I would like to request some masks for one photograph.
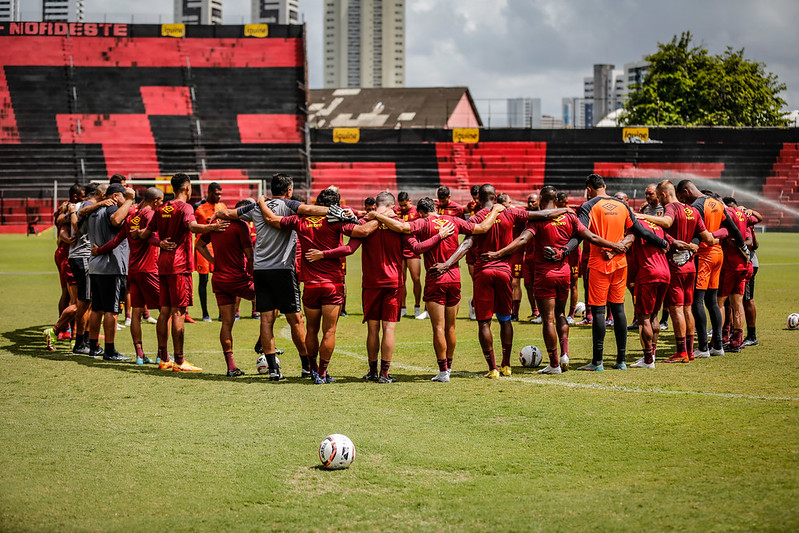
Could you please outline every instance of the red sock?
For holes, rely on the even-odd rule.
[[[184,356],[181,352],[181,354],[174,353],[174,360],[175,364],[179,366],[183,364],[184,362]]]
[[[568,335],[565,336],[560,338],[559,341],[561,353],[561,355],[567,355],[568,353],[568,349],[569,339]]]
[[[686,349],[686,341],[685,337],[675,337],[677,352],[678,355],[683,355],[687,354]]]
[[[447,365],[447,370],[451,370],[452,368],[452,364],[453,360],[452,358],[448,358],[446,359]]]
[[[491,370],[497,369],[493,347],[483,351],[485,359],[487,363],[490,371]]]
[[[439,359],[437,361],[440,373],[441,372],[443,372],[447,370],[447,360],[445,359]]]
[[[224,353],[224,357],[226,362],[227,368],[228,371],[232,371],[236,369],[236,367],[233,356],[233,352],[231,351],[225,351]]]
[[[694,334],[689,334],[691,335],[686,335],[686,345],[687,353],[689,354],[693,354],[694,350]]]
[[[552,349],[554,350],[548,350],[549,358],[549,365],[554,368],[559,366],[559,361],[557,349]]]
[[[728,343],[730,339],[730,328],[723,328],[722,333],[722,340],[724,344]]]
[[[134,344],[135,351],[138,358],[143,358],[144,354],[142,344],[141,342],[138,342]]]
[[[654,358],[655,354],[656,356],[657,348],[657,341],[658,340],[654,339],[651,344],[652,348],[651,347],[651,352]]]
[[[512,302],[512,314],[517,315],[518,315],[520,308],[521,300],[515,300],[515,298]]]
[[[743,340],[743,329],[733,329],[732,334],[731,345],[737,347],[741,347]]]
[[[320,377],[322,377],[326,376],[328,366],[330,361],[329,360],[325,361],[320,357],[318,366],[318,370],[317,372]]]
[[[377,360],[373,361],[369,361],[369,372],[372,374],[376,374],[378,370],[377,364],[378,366],[378,364]]]
[[[388,372],[390,367],[391,361],[386,361],[382,359],[380,361],[380,375],[383,377],[388,377]]]
[[[502,366],[510,366],[510,361],[512,348],[512,344],[502,344]]]
[[[169,360],[168,354],[166,346],[159,346],[158,349],[158,357],[164,362],[168,362]]]
[[[654,361],[654,352],[652,348],[648,348],[650,349],[644,348],[644,359],[645,363],[653,363]]]

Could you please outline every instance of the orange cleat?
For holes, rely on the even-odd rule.
[[[669,358],[662,361],[664,363],[689,363],[690,360],[687,354],[675,354]]]
[[[200,372],[204,369],[195,366],[188,362],[184,360],[183,364],[177,365],[179,364],[173,362],[172,366],[172,370],[176,372]]]
[[[161,370],[171,370],[173,367],[173,361],[170,360],[168,361],[159,360],[158,367]]]

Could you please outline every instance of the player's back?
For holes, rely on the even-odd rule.
[[[514,226],[525,223],[529,213],[525,210],[514,208],[507,208],[498,215],[496,220],[487,233],[473,236],[473,244],[476,256],[475,265],[475,272],[487,269],[496,269],[510,271],[509,257],[492,260],[483,260],[482,253],[501,250],[514,240]],[[475,216],[475,223],[479,223],[489,215],[490,209],[483,208]]]
[[[710,196],[705,196],[696,200],[692,205],[696,209],[700,212],[705,226],[708,231],[713,232],[717,231],[721,226],[721,224],[725,218],[725,207],[721,202]],[[721,251],[721,244],[709,244],[702,242],[699,246],[699,254],[707,254]]]
[[[341,242],[342,229],[345,225],[340,223],[332,224],[327,220],[326,216],[296,216],[284,217],[281,221],[281,227],[293,229],[297,234],[301,258],[300,280],[308,284],[333,283],[337,284],[345,281],[339,258],[325,258],[311,263],[306,260],[305,255],[310,249],[326,250],[338,247]]]
[[[424,241],[438,234],[441,228],[450,223],[455,225],[456,230],[453,234],[442,240],[423,254],[425,267],[427,271],[435,264],[444,262],[455,253],[459,245],[459,230],[466,227],[469,234],[474,225],[459,218],[446,215],[430,215],[425,218],[418,219],[411,224],[412,232],[419,242]],[[435,279],[439,283],[460,282],[459,263],[455,263],[447,272]]]
[[[247,262],[244,250],[252,247],[249,227],[245,222],[238,220],[231,220],[225,231],[208,233],[201,236],[204,241],[212,244],[214,259],[214,279],[237,279],[247,272]]]
[[[624,238],[626,230],[633,225],[634,221],[629,207],[621,201],[615,198],[597,196],[586,202],[581,206],[579,213],[579,219],[587,229],[601,237],[612,242],[618,242]],[[606,273],[610,273],[627,266],[626,254],[619,254],[608,260],[603,259],[601,248],[591,244],[588,265],[590,269]]]
[[[635,283],[668,282],[671,276],[669,264],[663,251],[659,247],[640,237],[635,240],[631,253],[631,264],[635,265],[636,274]],[[664,238],[665,233],[662,227],[649,222],[642,222],[645,228],[650,230],[659,237]]]
[[[187,222],[194,219],[194,211],[190,205],[180,200],[172,200],[159,207],[154,217],[156,227],[160,240],[168,239],[176,245],[175,250],[162,250],[159,255],[158,265],[160,275],[191,273],[194,269],[194,263],[192,250],[191,233]]]
[[[728,237],[722,240],[722,247],[724,254],[724,269],[728,268],[734,270],[746,270],[748,267],[748,262],[738,248],[733,238]],[[743,210],[731,207],[725,207],[726,213],[741,233],[741,235],[746,235],[748,226],[750,219]]]
[[[552,276],[559,275],[566,276],[570,275],[569,259],[565,258],[557,262],[547,260],[544,256],[544,247],[564,248],[576,232],[585,228],[573,213],[566,213],[551,220],[535,221],[528,224],[527,229],[533,232],[533,259],[536,270],[536,275],[548,273]]]
[[[667,205],[664,211],[664,215],[672,218],[673,222],[671,226],[664,231],[675,239],[681,240],[685,242],[690,242],[700,231],[704,229],[704,223],[698,210],[694,207],[678,202],[674,202]]]
[[[153,217],[155,213],[151,208],[140,209],[136,205],[126,220],[126,231],[130,250],[129,269],[130,274],[142,272],[153,272],[158,273],[158,248],[149,244],[149,242],[138,238],[131,238],[131,232],[146,228]]]
[[[381,222],[376,230],[363,240],[362,259],[362,286],[366,288],[397,287],[401,286],[401,271],[403,255],[403,244],[402,235],[391,230]]]

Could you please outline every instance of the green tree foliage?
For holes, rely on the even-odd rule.
[[[784,126],[786,122],[782,115],[785,102],[779,95],[787,87],[773,74],[765,71],[765,65],[745,59],[743,49],[736,51],[729,47],[720,55],[710,55],[704,47],[692,45],[692,33],[686,32],[666,44],[659,43],[657,52],[644,58],[650,63],[649,72],[642,84],[633,86],[625,105],[625,113],[623,120],[626,124],[700,126]]]

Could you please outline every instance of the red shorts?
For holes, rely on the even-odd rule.
[[[447,307],[457,306],[461,298],[461,283],[450,283],[440,284],[429,282],[425,284],[424,290],[423,301],[428,302],[432,302]]]
[[[667,307],[674,306],[688,306],[692,305],[696,278],[696,272],[684,273],[679,273],[671,272],[671,280],[665,298],[665,304]]]
[[[719,289],[719,296],[728,296],[732,294],[744,294],[744,291],[746,283],[751,274],[750,270],[736,270],[724,269],[722,273],[722,277]]]
[[[523,265],[525,262],[524,251],[512,254],[509,259],[509,264],[511,268],[512,278],[522,278],[523,270]]]
[[[185,308],[191,306],[193,302],[193,281],[191,273],[185,273],[181,274],[159,275],[159,299],[160,307],[181,308]]]
[[[497,270],[483,270],[474,274],[473,303],[477,320],[480,321],[491,320],[495,312],[499,320],[504,321],[509,319],[512,312],[513,301],[512,303],[511,277],[508,272]]]
[[[633,292],[634,307],[635,316],[649,316],[658,312],[663,304],[666,293],[669,287],[669,283],[665,282],[651,282],[647,283],[636,283]]]
[[[624,303],[625,295],[627,272],[627,267],[617,269],[611,273],[607,274],[591,268],[588,278],[588,304],[592,306],[605,306],[608,302],[613,303]]]
[[[544,276],[538,276],[535,281],[534,292],[536,300],[545,300],[566,301],[569,297],[570,285],[571,277],[556,277],[552,278]]]
[[[399,287],[388,287],[384,288],[362,288],[362,301],[364,316],[363,322],[370,320],[380,320],[388,322],[398,322],[400,318]]]
[[[68,257],[65,257],[61,263],[58,268],[59,272],[59,277],[62,288],[67,285],[75,285],[76,281],[72,272],[71,268],[69,264]]]
[[[535,267],[533,261],[526,259],[522,266],[522,277],[526,288],[534,286],[535,282]]]
[[[248,276],[242,276],[238,279],[232,280],[219,279],[215,273],[212,278],[212,288],[219,306],[235,304],[237,296],[238,297],[251,301],[255,299],[255,291],[253,279]]]
[[[310,309],[320,309],[324,306],[329,305],[343,305],[344,301],[344,284],[322,284],[304,285],[302,299],[303,305]]]
[[[159,276],[155,273],[147,272],[139,272],[128,275],[128,285],[131,301],[131,307],[138,308],[146,307],[150,309],[157,309],[161,306],[159,297],[160,287]]]

